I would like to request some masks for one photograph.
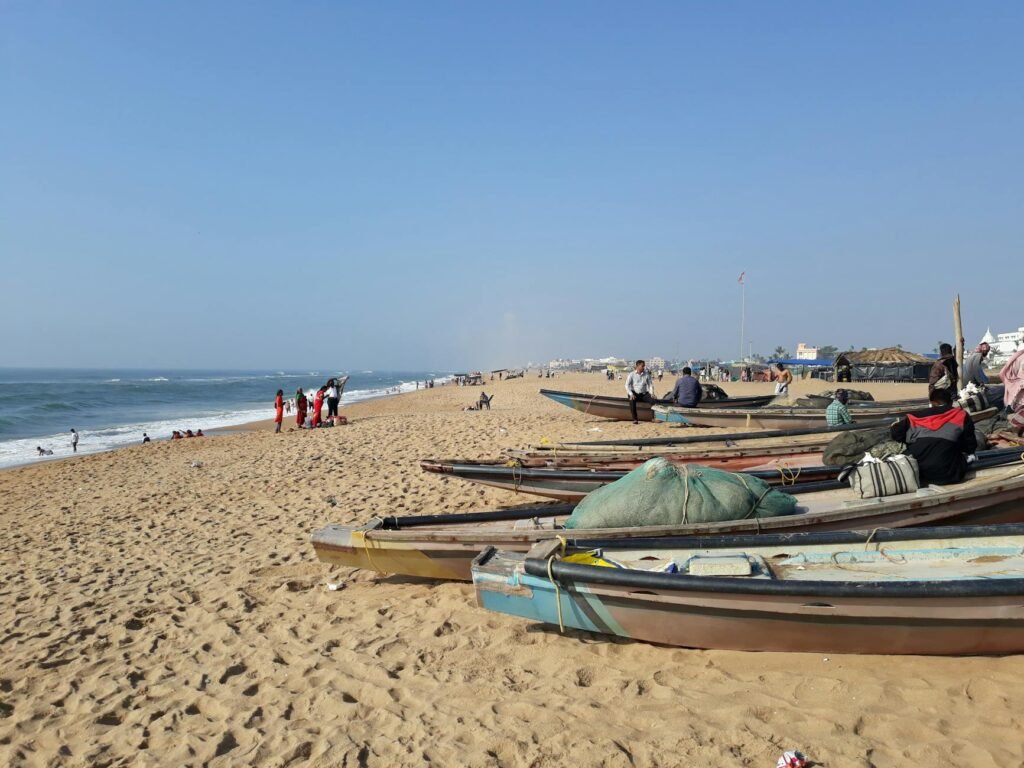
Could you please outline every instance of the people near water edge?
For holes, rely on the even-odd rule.
[[[71,444],[73,452],[77,452],[77,446],[79,442],[79,433],[73,428],[71,428]]]
[[[844,389],[837,389],[833,400],[826,409],[826,422],[828,426],[839,426],[852,423],[853,421],[848,409],[847,404],[849,400],[849,393]]]
[[[786,369],[784,363],[777,363],[774,377],[776,381],[775,392],[776,395],[788,395],[789,390],[789,386],[793,379],[792,373]]]
[[[1024,346],[1003,365],[999,375],[1004,387],[1004,401],[1009,411],[1008,418],[1011,428],[1015,430],[1018,436],[1024,436]]]
[[[275,433],[280,433],[281,431],[284,413],[284,403],[283,390],[279,389],[276,394],[274,405],[275,411],[274,421],[275,423]]]
[[[39,456],[49,456],[53,455],[53,451],[50,449],[45,449],[38,445],[36,449]]]
[[[968,412],[952,406],[952,390],[948,388],[937,388],[929,396],[931,408],[909,414],[893,424],[890,429],[892,439],[906,444],[905,453],[917,459],[921,484],[948,484],[961,482],[967,473],[968,465],[976,460],[977,441],[973,422]]]
[[[930,369],[928,381],[928,390],[929,398],[936,389],[946,389],[952,392],[958,390],[958,367],[951,344],[941,343],[939,347],[939,357]]]
[[[982,388],[988,383],[988,378],[984,371],[985,362],[990,350],[990,345],[986,342],[982,342],[976,348],[965,360],[963,369],[964,385],[972,383],[977,387]]]
[[[682,369],[682,374],[676,381],[671,394],[671,398],[673,402],[680,406],[687,407],[696,407],[701,400],[703,393],[701,385],[692,375],[692,370],[688,365]]]
[[[326,385],[326,397],[328,409],[328,419],[334,423],[337,423],[338,409],[340,398],[339,390],[335,378],[330,378]]]
[[[320,426],[322,419],[322,412],[326,389],[326,387],[320,387],[316,392],[314,396],[312,415],[312,427],[316,428]]]
[[[143,435],[142,443],[145,444],[151,442],[151,438],[148,435],[148,434],[144,432]]]
[[[307,406],[308,402],[306,397],[301,387],[297,389],[295,397],[296,411],[296,426],[300,429],[304,428],[304,424],[306,419]]]
[[[645,360],[636,360],[634,371],[629,374],[626,383],[626,389],[629,400],[631,413],[634,424],[638,424],[637,402],[653,403],[655,399],[653,393],[653,382],[650,372],[646,370]]]

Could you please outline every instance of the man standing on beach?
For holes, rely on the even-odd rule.
[[[71,443],[73,452],[77,453],[77,447],[79,440],[79,435],[75,429],[71,427]]]
[[[638,400],[642,402],[653,403],[655,399],[653,395],[653,382],[650,372],[646,370],[645,360],[637,360],[635,364],[635,370],[629,374],[626,383],[626,389],[629,400],[631,414],[634,425],[639,423],[636,404]]]
[[[776,366],[777,371],[775,375],[776,380],[775,395],[788,395],[788,388],[793,379],[792,373],[785,369],[784,363],[777,363]]]
[[[671,399],[680,406],[685,407],[696,407],[701,400],[703,392],[700,384],[692,375],[692,370],[689,366],[682,369],[682,374],[677,380],[671,395]]]

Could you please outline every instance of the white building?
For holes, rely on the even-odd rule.
[[[816,360],[818,356],[818,348],[809,346],[802,342],[797,345],[795,356],[795,359],[802,360]]]
[[[1024,345],[1024,325],[1015,331],[993,335],[989,327],[982,341],[990,344],[991,349],[990,358],[991,364],[1000,364],[1005,361]]]
[[[647,364],[649,369],[656,372],[665,370],[666,366],[665,360],[657,355],[648,359]]]

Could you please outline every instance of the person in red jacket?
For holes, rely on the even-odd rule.
[[[893,424],[890,430],[892,439],[908,444],[905,453],[917,459],[921,484],[944,484],[959,483],[964,479],[969,464],[976,460],[977,441],[973,421],[965,410],[952,407],[952,393],[950,389],[939,388],[932,391],[929,397],[932,408],[909,414]]]
[[[280,433],[281,431],[283,419],[284,405],[283,390],[279,389],[276,394],[274,405],[275,411],[275,416],[274,420],[275,424],[275,433]]]

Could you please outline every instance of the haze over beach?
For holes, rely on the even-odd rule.
[[[535,502],[535,497],[421,472],[421,458],[497,460],[526,445],[701,433],[711,442],[728,430],[609,420],[546,400],[537,387],[624,397],[625,383],[593,372],[491,379],[534,361],[604,357],[712,361],[795,352],[798,343],[841,350],[896,346],[925,355],[953,339],[952,300],[959,294],[968,351],[985,335],[1024,330],[1017,277],[1024,240],[1024,5],[647,2],[296,4],[29,3],[0,3],[0,325],[0,523],[7,536],[0,554],[0,766],[57,766],[564,766],[774,765],[784,750],[799,749],[817,765],[988,768],[1023,764],[1024,656],[884,656],[684,649],[548,626],[483,610],[471,585],[320,563],[310,536],[329,524],[356,526],[377,518],[478,512]],[[338,426],[304,430],[290,410],[275,434],[275,393],[312,392],[347,374]],[[924,404],[928,387],[922,382],[855,383],[878,399]],[[772,396],[773,382],[722,381],[731,398]],[[798,376],[788,397],[816,394],[835,385]],[[172,428],[215,430],[205,439],[169,440]],[[479,371],[483,386],[454,386],[453,375]]]

